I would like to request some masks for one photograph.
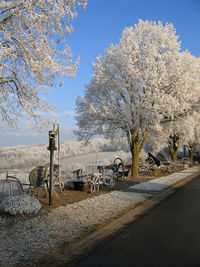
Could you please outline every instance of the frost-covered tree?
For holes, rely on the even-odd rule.
[[[194,153],[197,151],[200,144],[200,126],[199,119],[200,119],[198,115],[198,120],[196,120],[194,124],[193,129],[190,134],[189,133],[186,143],[185,141],[185,145],[187,145],[189,153],[190,159],[190,163],[193,164],[193,161]]]
[[[180,147],[187,143],[188,134],[188,130],[193,131],[193,127],[189,127],[191,128],[189,130],[187,126],[188,122],[187,120],[182,118],[176,121],[172,121],[164,124],[163,126],[162,124],[162,130],[156,132],[152,131],[150,138],[154,147],[156,151],[164,147],[168,147],[171,158],[175,165],[177,164],[177,158],[179,150]]]
[[[66,36],[72,31],[71,21],[77,16],[77,8],[86,6],[87,0],[61,0],[57,1],[53,0],[1,0],[0,5],[0,107],[1,125],[6,123],[14,127],[16,122],[21,116],[25,115],[29,118],[40,119],[42,112],[48,110],[49,106],[40,96],[41,91],[46,92],[45,87],[55,85],[55,77],[61,78],[63,75],[68,76],[75,76],[78,61],[73,62],[70,49],[65,43]]]
[[[177,158],[180,147],[184,146],[185,145],[187,146],[190,154],[190,160],[192,164],[193,162],[193,155],[197,147],[200,140],[199,129],[199,124],[200,114],[194,111],[192,115],[188,115],[184,117],[179,118],[179,120],[175,120],[164,124],[162,126],[162,131],[156,132],[152,132],[150,138],[156,150],[159,150],[159,148],[164,146],[169,148],[169,152],[174,163],[177,164]]]
[[[192,56],[187,51],[180,53],[180,43],[174,29],[173,25],[167,23],[164,27],[160,21],[158,24],[146,21],[140,21],[135,27],[125,28],[118,45],[112,45],[106,50],[104,55],[97,57],[94,67],[94,72],[90,83],[87,87],[84,97],[77,99],[76,107],[78,131],[76,132],[79,138],[88,140],[95,135],[103,135],[107,138],[113,138],[126,135],[132,156],[132,173],[133,177],[138,177],[138,168],[139,156],[151,130],[161,130],[163,124],[172,120],[177,120],[187,114],[188,114],[199,105],[199,94],[200,90],[199,83],[199,60]]]
[[[198,149],[199,143],[200,142],[198,142],[194,140],[195,141],[189,142],[188,143],[188,147],[190,158],[190,163],[193,164],[194,154]]]
[[[194,117],[190,116],[185,119],[180,128],[176,127],[177,130],[175,135],[175,132],[174,135],[169,137],[168,141],[169,149],[173,160],[176,164],[177,160],[178,150],[180,146],[186,145],[188,148],[190,159],[191,164],[193,164],[193,158],[194,154],[197,150],[200,142],[200,131],[199,118],[199,114],[196,113]]]
[[[179,120],[167,122],[160,126],[162,130],[158,131],[152,131],[151,134],[150,139],[154,147],[155,151],[158,151],[164,147],[166,148],[167,147],[172,160],[176,165],[177,161],[177,158],[179,150],[180,147],[185,144],[187,135],[187,124],[188,122],[186,118],[180,118]]]
[[[180,137],[179,135],[174,133],[175,134],[170,135],[167,140],[168,141],[168,145],[171,156],[172,159],[175,164],[177,163],[177,159],[178,151],[180,143]]]

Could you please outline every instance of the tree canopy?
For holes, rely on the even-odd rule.
[[[181,53],[180,43],[172,24],[166,24],[164,27],[160,21],[158,24],[152,22],[140,20],[138,24],[133,27],[125,28],[118,45],[111,45],[105,52],[103,56],[98,56],[94,65],[94,72],[90,83],[87,87],[84,97],[77,99],[76,117],[78,128],[77,134],[80,139],[89,140],[92,136],[100,134],[108,138],[113,138],[120,135],[126,135],[132,153],[133,161],[136,160],[138,166],[138,158],[150,131],[153,129],[157,131],[162,130],[162,124],[170,121],[177,120],[185,115],[190,113],[199,106],[199,96],[200,88],[199,79],[200,70],[199,60],[186,51]]]
[[[55,77],[61,78],[63,75],[68,76],[75,76],[78,61],[73,62],[70,49],[65,43],[66,36],[73,30],[71,22],[77,15],[77,8],[86,6],[88,0],[61,0],[57,1],[51,0],[8,0],[0,2],[0,103],[1,126],[6,123],[12,126],[16,125],[16,121],[25,114],[28,118],[40,119],[42,112],[47,110],[51,107],[44,101],[40,98],[40,90],[45,91],[45,87],[55,85]]]

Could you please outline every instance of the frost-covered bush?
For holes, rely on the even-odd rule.
[[[12,196],[11,196],[2,200],[0,204],[0,211],[3,212],[11,214],[9,215],[26,214],[36,213],[40,210],[41,206],[39,200],[29,196],[22,194],[24,195]]]

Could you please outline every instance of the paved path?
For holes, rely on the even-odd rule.
[[[106,241],[89,256],[81,261],[76,266],[80,267],[87,266],[103,267],[118,266],[126,267],[130,266],[139,267],[171,267],[175,266],[188,267],[200,267],[200,176],[199,176],[190,183],[179,189],[172,195],[162,202],[155,208],[135,222],[131,224],[111,239]]]

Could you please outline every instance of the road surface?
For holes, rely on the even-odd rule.
[[[112,238],[105,241],[88,256],[80,261],[74,266],[83,267],[88,267],[92,266],[99,267],[117,266],[124,267],[174,267],[199,267],[200,265],[200,175],[197,178],[183,187],[179,188],[176,192],[163,201],[155,208],[151,210],[145,215],[135,222],[126,227],[125,229]]]

